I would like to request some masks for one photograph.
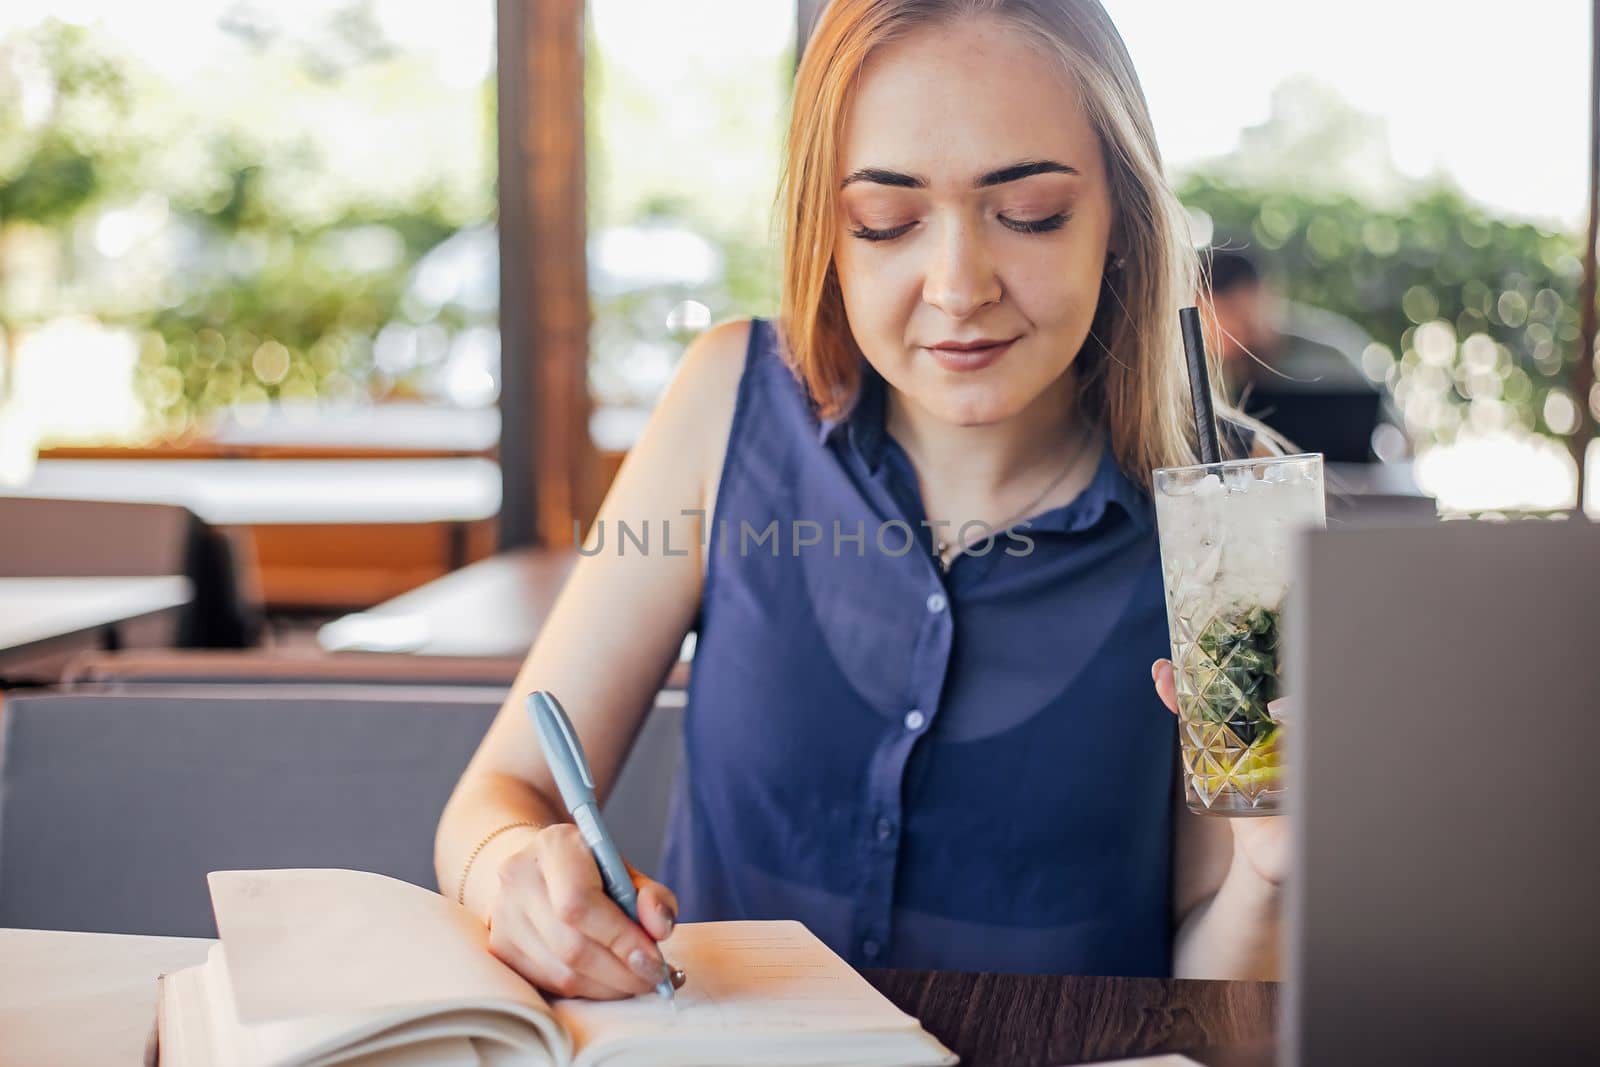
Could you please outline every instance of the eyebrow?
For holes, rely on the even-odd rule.
[[[980,176],[972,185],[975,190],[1004,184],[1039,174],[1056,173],[1080,175],[1080,171],[1069,165],[1051,160],[1035,160],[1015,163]],[[841,182],[841,189],[858,182],[868,182],[887,186],[916,189],[927,189],[928,181],[923,177],[877,168],[856,169]]]

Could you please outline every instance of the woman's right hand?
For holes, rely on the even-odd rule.
[[[492,953],[539,988],[558,995],[599,999],[618,999],[652,991],[662,975],[661,954],[655,943],[669,937],[677,916],[677,899],[669,889],[628,866],[636,887],[639,924],[632,921],[606,894],[597,865],[574,824],[558,823],[538,830],[525,845],[502,861],[489,914],[489,947]]]

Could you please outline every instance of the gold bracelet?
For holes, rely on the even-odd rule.
[[[529,827],[537,830],[545,827],[541,824],[530,821],[519,821],[500,826],[484,837],[477,845],[469,856],[462,874],[458,888],[457,903],[464,905],[465,886],[473,864],[479,855],[487,845],[502,833],[520,827]]]

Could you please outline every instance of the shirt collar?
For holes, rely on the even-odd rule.
[[[870,470],[876,473],[882,463],[885,426],[886,382],[870,364],[862,359],[858,386],[850,408],[837,418],[821,420],[819,424],[819,441],[825,444],[844,438]]]
[[[1108,439],[1103,445],[1095,474],[1083,492],[1066,506],[1045,513],[1032,525],[1032,529],[1073,532],[1089,528],[1099,521],[1110,506],[1119,507],[1140,530],[1154,527],[1154,509],[1150,499],[1139,486],[1122,471]]]
[[[1029,525],[1028,530],[1071,532],[1088,528],[1098,522],[1111,504],[1121,508],[1140,530],[1154,528],[1154,506],[1147,494],[1121,470],[1109,440],[1102,448],[1095,474],[1083,492],[1066,506],[1041,514]],[[878,474],[884,457],[886,382],[867,361],[863,361],[860,382],[852,406],[837,418],[819,420],[818,441],[824,445],[840,441],[854,451],[870,472]]]

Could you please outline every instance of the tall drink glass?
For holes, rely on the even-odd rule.
[[[1279,809],[1283,788],[1281,775],[1285,726],[1268,706],[1279,696],[1280,618],[1290,582],[1289,545],[1296,529],[1325,525],[1323,457],[1317,453],[1157,469],[1154,473],[1154,494],[1180,721],[1180,741],[1188,806],[1195,812],[1234,815],[1272,814]]]

